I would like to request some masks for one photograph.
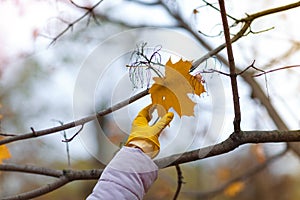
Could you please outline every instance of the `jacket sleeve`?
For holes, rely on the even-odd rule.
[[[105,169],[93,190],[92,194],[88,196],[87,200],[103,200],[101,199],[110,200],[120,199],[131,200],[138,200],[143,199],[143,197],[157,177],[158,168],[156,164],[152,161],[150,157],[145,154],[138,148],[123,147],[115,156],[110,162]]]

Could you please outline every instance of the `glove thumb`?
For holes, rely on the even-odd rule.
[[[174,116],[175,115],[171,112],[169,112],[163,116],[154,126],[157,130],[158,131],[156,131],[159,135],[160,133],[172,120]]]

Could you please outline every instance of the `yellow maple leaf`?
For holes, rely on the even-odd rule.
[[[0,145],[0,165],[4,159],[8,159],[12,156],[11,155],[7,147],[5,146],[7,145]],[[3,137],[0,136],[0,141]]]
[[[173,64],[170,58],[165,66],[165,77],[155,77],[153,78],[155,82],[150,89],[149,92],[151,95],[152,103],[160,105],[167,111],[172,107],[177,112],[180,117],[184,115],[189,116],[194,116],[194,107],[195,103],[188,97],[188,93],[199,95],[205,91],[204,87],[201,80],[199,80],[199,76],[193,76],[189,74],[189,71],[192,66],[192,62],[188,61],[184,61],[181,59],[177,62]]]
[[[236,196],[239,192],[243,190],[245,186],[244,182],[240,181],[236,181],[238,182],[235,182],[231,184],[224,190],[224,194],[227,196],[232,197]]]

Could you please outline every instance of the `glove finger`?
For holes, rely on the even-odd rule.
[[[150,120],[150,114],[149,116],[150,113],[149,112],[150,108],[154,105],[151,104],[147,106],[142,109],[138,114],[138,116],[140,116],[146,118],[148,120]]]
[[[132,124],[133,125],[139,126],[144,125],[148,125],[149,119],[150,121],[149,110],[152,106],[152,104],[151,104],[147,106],[140,111],[137,116],[134,120]]]
[[[174,116],[175,115],[171,112],[169,112],[163,116],[153,127],[155,127],[157,135],[158,134],[159,134],[172,120]]]

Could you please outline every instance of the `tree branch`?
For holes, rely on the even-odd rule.
[[[300,65],[293,65],[289,66],[286,66],[270,70],[266,71],[261,70],[264,72],[254,75],[252,76],[255,77],[256,77],[267,74],[267,73],[271,73],[276,71],[283,70],[287,69],[292,68],[300,67]]]
[[[173,198],[173,200],[176,200],[178,197],[179,193],[180,193],[183,182],[183,178],[181,169],[179,165],[175,165],[176,170],[177,174],[177,188]]]
[[[83,118],[79,120],[68,123],[61,126],[57,126],[52,128],[15,136],[0,141],[0,145],[1,145],[16,141],[30,138],[37,137],[49,134],[68,129],[84,124],[93,120],[98,116],[103,116],[121,108],[148,94],[146,90],[142,92],[121,103],[115,106],[113,106],[98,113],[94,117],[94,115]],[[274,10],[278,9],[278,10],[282,11],[300,6],[300,2],[292,4],[272,9],[271,9],[264,14],[262,12],[254,14],[240,20],[240,22],[245,22],[245,25],[241,29],[238,34],[233,37],[231,41],[232,43],[239,39],[246,31],[250,26],[251,22],[255,19],[259,17],[264,16],[267,14],[273,14]],[[213,50],[209,45],[200,38],[200,36],[195,33],[180,17],[176,15],[176,18],[184,28],[193,34],[198,40],[202,45],[210,51],[209,53],[196,60],[193,64],[193,66],[199,66],[203,61],[216,54],[226,47],[226,44],[223,44]],[[170,14],[174,16],[174,15],[162,1],[160,3],[165,7]],[[190,69],[193,71],[196,67]],[[224,63],[224,59],[221,59],[224,64],[226,61]],[[248,79],[243,76],[246,80],[250,80],[249,79]],[[122,104],[128,101],[128,103]],[[255,86],[251,88],[256,88]],[[249,82],[253,82],[253,80]],[[4,134],[6,133],[1,133]]]
[[[237,76],[235,68],[236,68],[235,65],[233,52],[231,44],[230,33],[227,18],[224,0],[219,0],[220,11],[221,15],[224,32],[225,39],[226,43],[228,59],[230,72],[230,76],[232,92],[233,97],[234,109],[234,119],[233,123],[234,127],[234,131],[235,133],[239,133],[241,129],[240,127],[241,117],[240,107],[238,90],[237,81]]]
[[[89,15],[94,17],[94,15],[93,10],[104,0],[101,0],[96,3],[91,7],[90,8],[88,7],[80,6],[76,4],[71,0],[69,2],[78,8],[86,10],[86,12],[81,16],[72,22],[70,23],[68,23],[67,27],[60,32],[59,34],[54,37],[49,45],[50,46],[54,44],[59,38],[65,34],[68,30],[73,28],[75,24],[82,20],[83,19],[87,16]]]
[[[158,159],[154,161],[160,168],[164,168],[198,160],[201,160],[210,157],[227,153],[242,145],[252,143],[269,143],[292,142],[300,142],[300,130],[286,131],[272,130],[274,131],[241,131],[241,136],[237,140],[233,140],[231,136],[222,142],[216,144],[201,148],[191,151],[173,155]],[[60,177],[63,173],[59,170],[53,170],[46,168],[36,167],[28,165],[21,166],[13,164],[0,164],[0,171],[14,171],[30,173],[35,174],[45,175],[55,177]],[[87,174],[88,174],[92,171],[84,170],[86,171],[64,170],[71,172],[68,174],[73,174],[81,172]],[[76,178],[78,175],[74,175]],[[90,178],[95,177],[94,175]]]
[[[242,78],[249,84],[252,89],[252,98],[258,98],[262,104],[266,109],[269,115],[279,130],[288,130],[288,128],[284,121],[281,118],[258,83],[254,80],[252,76],[249,72],[244,72],[246,73],[241,74]],[[216,48],[213,48],[197,34],[178,16],[173,17],[178,20],[178,23],[195,37],[203,47],[205,47],[209,52],[203,56],[193,62],[193,65],[190,71],[194,71],[201,63],[213,56],[215,56],[223,63],[227,66],[229,65],[226,59],[221,56],[217,54],[226,47],[226,43],[222,44]],[[275,10],[279,12],[299,7],[300,5],[300,1],[298,2],[263,11],[247,16],[247,17],[237,21],[236,23],[243,22],[244,24],[238,33],[231,39],[231,43],[233,43],[242,37],[243,37],[246,32],[249,28],[252,22],[256,19],[270,14],[274,14]],[[300,157],[300,150],[295,143],[288,143],[289,147]],[[160,1],[161,3],[166,9],[170,14],[171,16],[175,15],[169,10],[167,5]],[[237,73],[240,73],[242,71],[237,69]]]
[[[253,21],[261,17],[276,13],[276,12],[280,12],[299,7],[300,6],[300,2],[296,2],[296,3],[289,4],[287,5],[274,8],[249,15],[247,17],[240,19],[236,21],[236,24],[241,22],[244,23],[244,24],[238,33],[233,36],[231,40],[232,44],[245,35],[246,32],[250,27]],[[225,48],[226,47],[226,43],[222,44],[216,48],[212,49],[207,43],[202,40],[200,36],[196,34],[195,33],[191,28],[187,28],[185,27],[187,26],[182,26],[188,31],[194,35],[203,46],[209,50],[209,52],[203,56],[193,62],[193,66],[190,70],[190,71],[194,71],[199,65],[209,58],[215,55]],[[180,20],[181,24],[184,20]]]
[[[33,174],[41,175],[59,178],[59,177],[64,176],[68,176],[69,180],[73,180],[92,179],[99,178],[103,170],[102,169],[82,170],[74,170],[70,169],[58,170],[42,167],[39,167],[31,165],[23,165],[15,164],[9,163],[11,164],[0,164],[0,170],[3,171],[17,172]]]
[[[293,142],[300,141],[300,130],[288,131],[281,131],[275,130],[273,131],[241,131],[240,137],[233,139],[230,137],[224,141],[217,144],[191,151],[173,155],[166,157],[154,160],[156,164],[160,169],[185,163],[203,159],[227,153],[242,145],[250,143],[259,143],[282,142]],[[21,166],[13,164],[0,164],[0,171],[12,171],[43,175],[47,176],[56,177],[60,179],[55,182],[51,183],[49,187],[48,186],[44,186],[28,192],[11,197],[3,198],[1,199],[26,199],[36,197],[45,194],[62,186],[70,182],[75,180],[79,180],[98,179],[103,171],[102,169],[94,170],[56,170],[45,168],[26,165]]]
[[[261,11],[250,15],[248,15],[248,17],[237,21],[240,22],[244,22],[249,20],[254,19],[265,16],[277,13],[291,9],[295,8],[300,6],[300,1],[297,1],[297,2],[282,6],[281,6],[274,8],[273,8],[266,10]]]
[[[31,138],[38,137],[68,129],[73,128],[77,126],[81,126],[89,122],[94,120],[98,117],[106,115],[122,108],[127,105],[128,105],[145,96],[148,94],[148,89],[145,90],[125,100],[99,112],[94,115],[89,116],[69,123],[54,127],[42,130],[37,131],[33,131],[30,133],[15,136],[1,140],[0,141],[0,145],[1,145],[17,141]]]
[[[9,163],[11,164],[0,164],[0,170],[3,171],[19,172],[26,173],[42,175],[53,177],[59,177],[63,175],[63,172],[60,170],[56,170],[48,168],[41,167],[37,167],[32,165],[25,165],[13,164]]]
[[[36,174],[54,177],[58,178],[56,181],[35,189],[24,193],[12,196],[6,197],[1,197],[2,200],[24,200],[33,198],[46,194],[59,188],[65,185],[66,184],[76,180],[98,179],[103,171],[102,169],[96,170],[55,170],[47,168],[32,166],[28,165],[4,164],[0,164],[0,170],[5,171],[25,172],[26,173]]]
[[[229,138],[224,141],[220,143],[202,148],[195,150],[179,154],[175,154],[167,157],[158,159],[154,161],[158,166],[160,168],[164,168],[181,164],[194,161],[203,159],[227,153],[235,149],[241,145],[249,143],[270,143],[277,142],[275,143],[282,142],[300,142],[300,130],[288,131],[284,131],[274,130],[272,131],[241,131],[239,137],[232,137],[233,133]]]

